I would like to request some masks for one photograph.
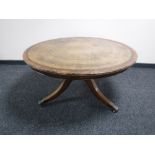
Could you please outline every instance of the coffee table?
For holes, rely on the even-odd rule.
[[[33,69],[37,71],[46,75],[63,79],[62,83],[61,83],[57,89],[46,97],[39,101],[38,103],[45,106],[48,102],[53,100],[65,91],[65,90],[73,80],[84,80],[94,95],[107,107],[113,112],[118,112],[118,107],[105,96],[103,94],[98,87],[94,79],[104,77],[111,76],[124,71],[135,63],[137,59],[137,55],[135,51],[126,45],[118,42],[106,39],[89,37],[73,37],[71,38],[61,38],[45,41],[34,45],[29,48],[24,52],[23,57],[24,61]]]

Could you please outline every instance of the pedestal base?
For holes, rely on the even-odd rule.
[[[91,79],[89,80],[85,80],[86,83],[92,92],[101,102],[102,103],[107,107],[113,112],[117,112],[118,111],[118,107],[105,96],[103,94],[99,88],[98,87],[95,81],[96,80]],[[63,80],[62,82],[55,91],[50,94],[38,102],[39,104],[43,105],[47,104],[48,101],[52,101],[53,100],[63,93],[72,81],[73,80],[70,80],[66,79],[68,80]]]

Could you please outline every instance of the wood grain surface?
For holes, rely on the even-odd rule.
[[[96,78],[100,77],[109,76],[117,73],[123,71],[134,64],[137,59],[137,55],[135,51],[126,45],[115,41],[100,38],[82,37],[75,37],[71,38],[62,38],[45,41],[34,45],[27,49],[24,53],[23,57],[25,62],[33,68],[33,69],[45,74],[52,76],[55,76],[63,78],[84,79]]]

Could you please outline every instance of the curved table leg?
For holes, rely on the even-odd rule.
[[[70,80],[66,79],[68,80],[63,80],[56,90],[44,98],[37,103],[42,105],[49,101],[54,99],[60,95],[64,92],[71,82],[73,80]]]
[[[111,112],[117,112],[118,111],[118,107],[113,103],[106,97],[105,97],[98,87],[95,81],[96,80],[91,80],[93,79],[89,80],[85,80],[85,82],[86,82],[88,86],[96,97],[101,100],[104,105],[108,107],[113,111]]]

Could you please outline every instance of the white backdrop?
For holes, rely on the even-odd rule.
[[[110,39],[122,42],[130,46],[136,50],[138,54],[138,62],[145,63],[155,63],[155,20],[52,20],[48,19],[38,20],[31,19],[29,20],[25,19],[21,20],[8,20],[10,19],[2,20],[1,18],[0,23],[0,60],[21,60],[23,51],[30,46],[35,43],[46,40],[54,38],[63,37],[86,36],[95,37],[101,37]]]

